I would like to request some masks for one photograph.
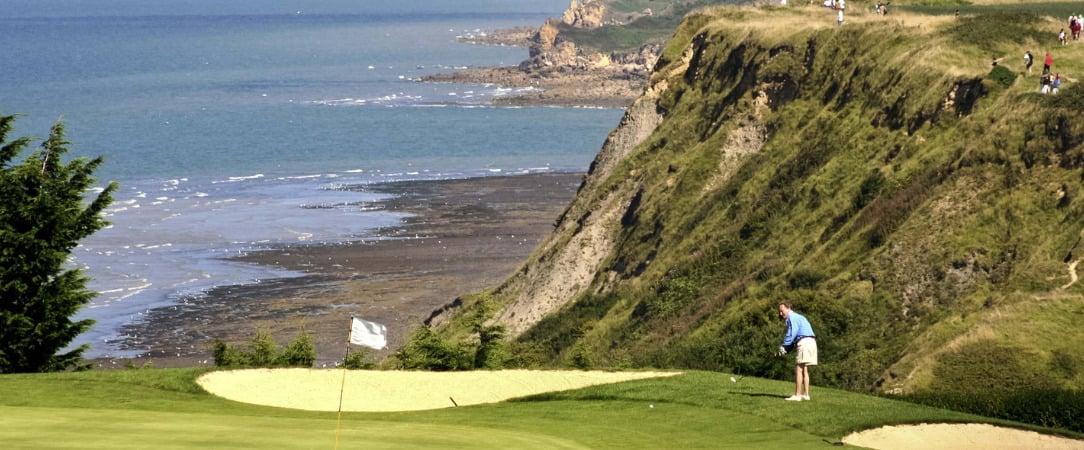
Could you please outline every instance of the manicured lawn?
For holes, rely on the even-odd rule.
[[[193,382],[200,370],[155,369],[52,374],[0,375],[0,440],[6,448],[336,448],[356,448],[409,449],[433,448],[556,449],[603,448],[824,448],[851,431],[898,423],[975,421],[1007,424],[978,417],[876,397],[828,389],[814,389],[814,402],[789,403],[781,400],[793,386],[785,382],[748,378],[731,383],[729,373],[690,372],[674,377],[642,380],[541,395],[495,404],[414,412],[382,413],[343,413],[339,422],[335,412],[311,412],[234,403],[205,393]]]

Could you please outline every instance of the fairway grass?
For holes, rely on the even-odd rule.
[[[153,369],[52,374],[0,375],[0,440],[6,448],[180,448],[336,448],[426,449],[430,448],[533,449],[788,448],[825,448],[852,432],[896,424],[977,422],[1049,432],[1041,429],[877,397],[814,387],[812,402],[783,402],[793,383],[745,377],[731,383],[729,374],[691,371],[668,377],[658,377],[527,396],[498,403],[405,412],[343,412],[339,421],[337,413],[259,406],[226,400],[204,392],[194,381],[203,371],[192,369]]]

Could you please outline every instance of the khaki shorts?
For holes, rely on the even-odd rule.
[[[814,365],[818,365],[818,353],[816,341],[814,338],[803,338],[797,342],[796,361],[797,364]]]

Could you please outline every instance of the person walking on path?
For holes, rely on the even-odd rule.
[[[1045,74],[1049,74],[1053,61],[1051,54],[1050,54],[1048,50],[1045,55],[1044,62],[1044,66],[1043,73]]]
[[[784,399],[788,401],[810,401],[809,384],[810,386],[808,367],[818,364],[817,347],[814,333],[811,325],[805,317],[792,310],[790,302],[779,302],[777,306],[780,317],[786,321],[786,333],[777,354],[782,357],[789,351],[796,350],[795,381],[795,394]]]
[[[1030,51],[1030,50],[1025,52],[1024,57],[1027,75],[1031,73],[1031,69],[1033,62],[1033,57]]]
[[[838,9],[837,12],[837,23],[839,27],[841,27],[843,23],[844,19],[844,10],[842,9]]]

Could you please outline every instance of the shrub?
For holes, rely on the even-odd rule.
[[[212,345],[215,367],[236,367],[240,366],[253,367],[311,367],[315,360],[316,356],[312,338],[305,330],[284,350],[275,343],[269,331],[262,329],[258,329],[256,335],[250,342],[247,348],[230,345],[219,339],[215,339]]]
[[[315,361],[315,350],[312,335],[303,330],[301,334],[290,344],[286,347],[276,360],[276,366],[301,367],[311,367]]]
[[[993,68],[986,77],[1004,87],[1008,87],[1012,85],[1017,77],[1017,74],[1002,65],[993,67]]]
[[[474,368],[493,369],[499,369],[504,367],[506,361],[510,360],[510,355],[504,346],[505,328],[502,326],[495,325],[493,326],[480,326],[478,330],[479,338],[479,345],[475,352],[474,364]]]
[[[376,364],[365,359],[366,353],[363,351],[356,352],[347,354],[343,362],[343,367],[347,369],[357,370],[366,369],[371,369],[376,368]]]
[[[582,370],[589,370],[593,368],[594,364],[590,354],[590,351],[582,341],[577,341],[570,350],[567,360],[567,364],[571,367]]]
[[[453,344],[428,328],[422,327],[417,330],[406,345],[401,348],[395,354],[401,369],[443,371],[468,370],[473,367],[473,359],[468,349]]]
[[[279,347],[274,341],[269,331],[261,328],[257,330],[256,335],[251,342],[251,349],[248,353],[249,357],[250,365],[258,367],[265,367],[272,366],[277,360]]]
[[[224,367],[245,366],[250,365],[250,361],[246,353],[236,346],[230,345],[219,339],[215,339],[212,345],[215,366],[220,367]]]

